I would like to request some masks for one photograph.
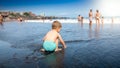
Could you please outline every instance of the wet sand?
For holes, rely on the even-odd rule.
[[[60,32],[67,45],[67,49],[61,51],[48,54],[39,51],[39,50],[42,46],[42,39],[46,32],[50,30],[51,24],[49,23],[21,23],[14,22],[10,23],[5,23],[4,25],[4,29],[0,29],[0,68],[119,68],[120,66],[120,42],[120,33],[119,29],[120,24],[104,24],[104,26],[100,25],[93,24],[91,27],[87,24],[83,24],[81,28],[81,24],[68,24],[70,23],[63,24],[62,31]],[[58,46],[61,47],[61,46],[62,45]]]

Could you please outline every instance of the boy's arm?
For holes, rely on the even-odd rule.
[[[46,36],[43,37],[45,38],[41,39],[44,41],[46,38]]]
[[[65,49],[66,47],[66,45],[62,38],[60,34],[58,32],[58,35],[60,42],[63,46]]]

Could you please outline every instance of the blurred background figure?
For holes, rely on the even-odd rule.
[[[78,15],[78,22],[81,22],[81,15]]]
[[[22,17],[19,17],[18,20],[20,22],[24,21],[23,20]]]
[[[3,26],[3,17],[0,13],[0,25]]]
[[[112,23],[114,23],[114,17],[112,17]]]
[[[96,19],[96,23],[99,24],[100,24],[100,15],[99,10],[96,10],[95,19]]]
[[[89,16],[89,25],[93,24],[92,23],[92,20],[93,16],[92,9],[90,9]]]
[[[101,21],[102,25],[104,22],[104,17],[102,16]]]
[[[80,24],[83,29],[83,23],[84,17],[82,15],[81,18]]]
[[[82,15],[81,19],[81,23],[83,23],[84,17]]]

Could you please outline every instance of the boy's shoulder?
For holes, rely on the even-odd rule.
[[[51,30],[47,33],[58,34],[60,34],[58,32]]]

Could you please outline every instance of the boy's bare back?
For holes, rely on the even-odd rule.
[[[43,40],[52,41],[54,41],[55,42],[58,37],[59,33],[54,30],[50,30],[52,31],[49,31],[46,35]]]

